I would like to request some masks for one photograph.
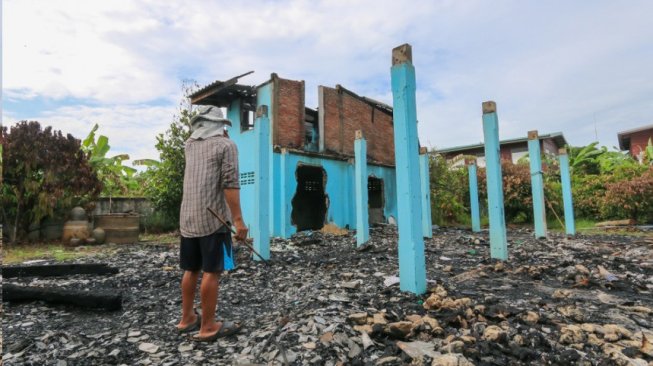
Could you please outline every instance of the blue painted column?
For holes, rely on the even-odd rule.
[[[559,149],[559,160],[561,179],[563,197],[564,213],[566,234],[572,236],[576,234],[572,194],[570,174],[569,164],[569,160],[566,149]]]
[[[253,245],[257,252],[267,261],[270,257],[270,184],[270,157],[271,153],[270,130],[270,122],[268,116],[268,109],[267,105],[262,105],[257,108],[255,126],[256,139],[255,154],[255,212],[254,229],[252,235],[254,239]],[[254,260],[260,260],[259,256],[253,255]]]
[[[546,221],[545,201],[540,144],[538,133],[536,130],[528,132],[528,144],[530,167],[533,209],[534,229],[536,238],[542,238],[546,237],[547,228]]]
[[[393,49],[392,54],[391,80],[393,96],[393,112],[397,200],[399,245],[398,252],[399,260],[400,290],[422,295],[426,290],[426,279],[422,219],[420,175],[419,169],[417,123],[416,114],[416,98],[415,70],[412,64],[412,49],[410,45],[406,44]]]
[[[368,183],[367,166],[366,143],[361,130],[356,130],[355,135],[354,147],[355,155],[355,195],[356,217],[356,228],[357,246],[361,246],[369,240],[369,228],[368,205]]]
[[[288,153],[286,148],[282,148],[280,154],[280,175],[279,173],[281,191],[279,196],[280,200],[278,209],[278,213],[280,216],[281,236],[284,240],[290,237],[291,227],[291,210],[290,203],[288,199],[289,191],[289,180],[294,178],[294,174],[290,175],[288,164]]]
[[[478,193],[477,172],[477,168],[475,159],[467,159],[466,163],[468,167],[469,182],[470,202],[471,213],[472,231],[475,232],[481,232],[480,217],[479,202]]]
[[[421,147],[419,151],[420,152],[419,159],[420,170],[421,186],[422,208],[422,218],[423,236],[429,238],[433,237],[430,197],[430,182],[429,159],[428,151],[426,147]]]
[[[483,118],[482,116],[485,145],[486,170],[489,220],[490,236],[490,247],[491,257],[496,259],[507,260],[508,256],[503,197],[502,176],[500,160],[500,148],[498,128],[498,119],[496,111],[496,103],[492,101],[482,102]]]

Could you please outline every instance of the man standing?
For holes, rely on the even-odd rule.
[[[230,230],[209,213],[206,207],[211,207],[226,221],[233,224],[236,229],[236,240],[246,240],[248,230],[242,218],[239,193],[240,194],[237,146],[225,135],[225,126],[231,126],[231,121],[224,118],[221,110],[214,106],[200,106],[197,114],[191,120],[191,136],[185,143],[185,169],[180,217],[181,242],[180,247],[180,267],[185,271],[181,282],[182,302],[182,317],[177,327],[180,333],[190,332],[199,328],[199,333],[190,338],[197,341],[212,341],[222,336],[232,334],[238,330],[238,326],[230,322],[216,322],[215,317],[218,294],[220,274],[225,270],[233,269],[234,265]],[[194,310],[195,291],[200,269],[203,273],[200,287],[201,315]]]

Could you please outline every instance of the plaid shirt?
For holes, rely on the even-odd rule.
[[[190,139],[185,142],[185,169],[183,189],[183,196],[180,214],[180,232],[183,237],[198,237],[210,235],[218,230],[229,231],[206,209],[211,206],[226,222],[231,222],[231,214],[226,202],[223,190],[227,188],[239,189],[238,151],[235,142],[223,136],[214,136],[204,139]]]

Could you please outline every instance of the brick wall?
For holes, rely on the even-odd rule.
[[[500,147],[500,160],[506,160],[512,162],[512,150],[511,152],[512,147],[510,146],[505,146],[505,145]]]
[[[391,115],[374,107],[340,87],[332,88],[322,86],[323,100],[318,113],[323,113],[324,125],[324,146],[326,151],[353,156],[354,148],[355,130],[362,130],[367,143],[367,150],[368,159],[386,164],[394,165],[394,133]]]
[[[274,87],[273,92],[273,102],[276,106],[274,110],[273,140],[273,144],[283,147],[298,148],[303,148],[305,136],[304,117],[304,108],[305,88],[304,81],[295,81],[280,78],[273,74]]]
[[[543,155],[544,154],[553,155],[557,156],[558,152],[558,148],[554,140],[555,139],[543,139],[541,147]]]
[[[653,129],[649,129],[651,130],[646,130],[633,133],[630,136],[630,152],[633,157],[637,157],[641,152],[645,150],[649,139],[653,139]]]

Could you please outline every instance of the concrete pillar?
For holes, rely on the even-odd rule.
[[[546,237],[547,231],[544,189],[540,144],[537,130],[528,132],[528,144],[530,167],[532,193],[533,213],[535,237],[538,238],[542,238]]]
[[[422,218],[422,204],[421,195],[415,92],[415,70],[412,64],[412,50],[410,45],[405,44],[393,49],[392,54],[391,80],[393,96],[393,112],[397,199],[399,242],[399,260],[400,290],[422,295],[426,290],[426,278]]]
[[[475,159],[467,159],[466,163],[468,167],[469,182],[470,202],[471,213],[472,231],[475,232],[481,232],[480,217],[479,202],[478,193],[477,172],[477,168]]]
[[[366,153],[366,143],[361,130],[356,130],[355,135],[354,149],[355,151],[355,195],[356,217],[356,228],[357,246],[361,246],[369,240],[368,194],[367,156]]]
[[[432,224],[431,210],[430,189],[430,180],[429,159],[429,155],[426,147],[421,147],[419,151],[420,152],[419,159],[420,170],[421,186],[422,208],[422,218],[423,236],[431,239],[433,235]]]
[[[498,128],[498,119],[496,111],[496,103],[492,101],[482,102],[484,139],[485,143],[486,170],[490,237],[491,257],[496,259],[507,260],[508,256],[503,197],[502,176],[500,160],[500,148]]]
[[[257,108],[255,126],[256,137],[255,156],[255,214],[253,235],[254,241],[253,245],[257,252],[266,260],[270,258],[270,169],[271,144],[270,137],[270,122],[268,116],[268,105],[262,105]],[[254,260],[260,260],[259,256],[253,255]]]
[[[572,194],[570,174],[569,164],[569,160],[566,149],[559,149],[559,160],[561,179],[562,190],[563,196],[564,212],[566,235],[572,236],[576,234]]]
[[[280,173],[279,177],[281,190],[280,195],[280,200],[278,210],[279,210],[281,231],[281,237],[285,239],[289,238],[291,234],[291,209],[289,195],[290,184],[289,180],[294,178],[294,172],[289,172],[288,161],[288,153],[286,148],[281,148],[280,157]]]

